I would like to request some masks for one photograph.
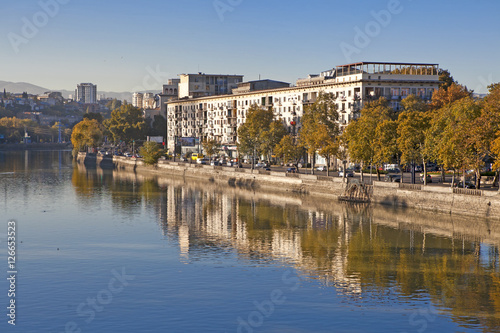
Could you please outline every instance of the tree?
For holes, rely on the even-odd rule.
[[[265,132],[269,131],[274,117],[272,109],[265,109],[261,108],[256,105],[252,105],[248,110],[246,121],[238,129],[238,149],[241,153],[253,156],[253,160],[257,156],[261,156],[264,142],[267,139],[264,134]],[[252,169],[254,164],[252,163]]]
[[[111,114],[111,118],[104,121],[104,124],[111,134],[115,142],[122,141],[129,143],[133,141],[144,139],[146,126],[141,110],[132,106],[131,104],[121,106],[119,109],[115,109]]]
[[[350,123],[346,128],[346,132],[345,136],[347,143],[350,158],[353,162],[361,164],[361,170],[367,165],[371,165],[374,161],[380,167],[382,159],[375,160],[378,153],[377,150],[381,148],[380,144],[376,144],[378,140],[377,136],[377,127],[382,126],[390,126],[383,122],[392,120],[394,112],[389,106],[387,99],[381,97],[380,99],[366,104],[361,111],[361,115],[359,119]],[[361,179],[363,180],[363,171],[361,171]],[[383,156],[382,152],[378,156]],[[376,172],[379,174],[378,167]],[[381,132],[380,128],[378,131]]]
[[[425,139],[430,126],[430,122],[431,118],[429,113],[416,110],[407,109],[399,115],[398,119],[397,134],[397,145],[401,153],[401,159],[402,163],[411,163],[422,162],[424,170],[424,185],[427,185],[426,172],[426,164],[428,160],[428,155],[425,144]]]
[[[260,141],[262,142],[260,148],[261,153],[266,156],[268,160],[271,161],[271,156],[276,146],[286,134],[286,129],[282,121],[278,120],[273,120],[270,125],[268,129],[261,132],[262,137]]]
[[[144,145],[139,149],[139,153],[143,156],[143,160],[145,164],[150,165],[155,165],[157,164],[159,159],[162,155],[162,151],[161,151],[159,146],[157,142],[152,141],[148,141],[144,143]]]
[[[431,109],[435,110],[441,108],[446,105],[450,104],[457,100],[467,97],[471,97],[471,92],[469,92],[465,86],[459,85],[453,82],[448,88],[441,87],[433,94],[432,99],[430,105]]]
[[[166,136],[166,119],[161,115],[155,115],[152,124],[151,123],[150,134],[152,136],[162,136],[164,139]]]
[[[86,112],[83,116],[84,119],[88,119],[90,120],[94,119],[98,121],[98,123],[102,124],[104,119],[101,113],[97,113],[89,112],[87,114]]]
[[[202,146],[205,153],[207,155],[211,158],[212,158],[212,156],[218,153],[220,149],[220,143],[216,140],[212,138],[208,138],[202,142]]]
[[[113,111],[121,107],[122,106],[122,102],[119,100],[117,100],[116,98],[110,101],[106,104],[106,107],[112,111]]]
[[[375,132],[373,163],[380,166],[384,164],[391,163],[394,158],[398,153],[397,140],[397,129],[398,125],[397,121],[391,120],[386,119],[377,125]],[[381,177],[378,167],[377,169],[377,180],[380,181]]]
[[[296,140],[292,137],[293,136],[289,134],[285,135],[275,147],[274,149],[276,156],[282,160],[285,165],[291,161],[298,167],[298,162],[303,155],[304,147],[298,145]]]
[[[448,70],[440,68],[438,72],[440,84],[439,83],[439,87],[445,89],[443,90],[447,90],[452,84],[456,84],[457,83],[453,78]]]
[[[330,158],[338,153],[338,137],[340,134],[340,129],[338,123],[338,117],[337,106],[334,95],[330,93],[325,93],[321,92],[318,98],[313,104],[306,107],[304,111],[304,115],[302,119],[302,127],[299,134],[299,138],[302,144],[312,158],[311,170],[314,174],[314,155],[318,152],[327,159],[328,164],[330,164]]]
[[[102,143],[103,137],[103,130],[102,125],[98,123],[95,119],[90,120],[88,119],[84,119],[74,126],[71,136],[71,140],[73,147],[73,151],[76,152],[82,151],[86,148],[93,148],[98,146]]]

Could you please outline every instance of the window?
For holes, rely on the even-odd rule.
[[[404,98],[408,96],[409,96],[410,92],[410,88],[401,88],[401,94],[402,98]]]

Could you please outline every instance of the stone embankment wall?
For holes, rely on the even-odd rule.
[[[167,161],[159,161],[158,165],[153,167],[145,165],[141,160],[116,156],[112,157],[88,156],[79,153],[78,161],[87,165],[98,165],[104,168],[108,168],[160,175],[200,179],[236,187],[250,188],[257,190],[299,193],[304,195],[315,196],[337,200],[340,196],[345,196],[347,186],[341,178],[301,174],[286,174],[282,172],[276,172],[259,170],[241,169],[229,167],[201,165]],[[477,216],[500,220],[500,193],[496,191],[490,191],[459,189],[443,187],[390,183],[373,181],[373,185],[366,186],[370,197],[370,202],[399,207],[410,207],[428,211],[436,211],[465,216]]]

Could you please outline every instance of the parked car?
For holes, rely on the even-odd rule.
[[[266,164],[262,162],[257,162],[259,163],[256,163],[255,167],[258,168],[262,168],[266,167]]]
[[[132,153],[128,152],[123,155],[126,157],[132,157],[133,156]]]
[[[475,189],[476,187],[474,183],[469,181],[465,181],[465,188],[470,189]],[[462,188],[464,188],[464,185],[462,181],[455,183],[455,187]]]
[[[210,165],[213,166],[219,166],[219,162],[220,161],[214,160],[210,162]]]
[[[316,170],[321,171],[327,171],[327,167],[325,166],[320,166],[316,168],[318,169]]]
[[[427,179],[427,183],[432,183],[432,179],[431,175],[427,174],[426,179]],[[424,181],[424,174],[421,174],[420,177],[421,182],[423,183]]]
[[[384,181],[387,182],[396,182],[400,183],[401,181],[401,175],[399,174],[386,174],[384,178]]]
[[[203,158],[201,159],[197,159],[196,163],[198,164],[205,165],[209,164],[209,160],[207,158]]]
[[[294,167],[289,167],[288,169],[287,167],[286,173],[296,173],[296,168]]]
[[[230,161],[229,161],[225,164],[230,167],[234,165],[234,162]]]
[[[354,177],[354,175],[353,171],[349,170],[348,169],[345,173],[345,176],[348,177]],[[344,171],[342,170],[340,171],[339,172],[339,177],[344,177]]]

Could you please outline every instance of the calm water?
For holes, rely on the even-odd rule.
[[[7,325],[8,285],[5,278],[0,283],[2,299],[0,332],[496,332],[500,331],[500,280],[499,261],[500,226],[490,221],[384,208],[342,205],[335,202],[269,194],[219,186],[208,182],[166,178],[148,178],[132,173],[84,168],[73,164],[69,152],[0,152],[1,269],[7,275],[7,221],[16,220],[18,243],[17,309],[16,328]]]

